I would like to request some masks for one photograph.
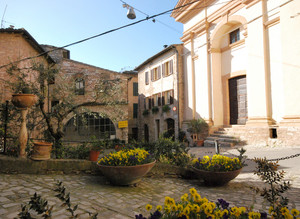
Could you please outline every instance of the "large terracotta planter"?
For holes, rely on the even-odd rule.
[[[19,108],[28,108],[35,104],[37,100],[36,95],[32,94],[13,94],[12,97],[12,102],[14,105],[15,106]]]
[[[139,165],[133,166],[112,166],[98,165],[103,175],[109,180],[111,184],[116,185],[132,185],[138,183],[141,179],[144,176],[150,171],[155,164],[156,160],[154,162],[146,164]]]
[[[52,148],[52,143],[46,142],[34,142],[33,145],[34,143],[33,149],[31,155],[31,159],[36,160],[46,160],[50,159],[51,152]]]
[[[242,169],[243,168],[241,168],[237,170],[225,172],[220,172],[206,171],[202,170],[192,167],[192,169],[197,177],[197,178],[202,179],[203,179],[205,184],[207,185],[214,186],[219,186],[227,184],[230,181],[237,177],[240,173]]]

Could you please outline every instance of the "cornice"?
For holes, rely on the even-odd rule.
[[[279,16],[275,18],[264,23],[265,28],[269,28],[275,25],[280,23],[280,17]]]
[[[207,17],[198,22],[197,24],[185,31],[184,32],[182,37],[181,38],[182,42],[184,42],[189,39],[190,32],[195,32],[195,35],[204,34],[207,28],[209,28],[211,23],[216,23],[221,20],[225,17],[227,17],[227,20],[230,15],[245,6],[243,4],[240,0],[235,0],[237,1],[230,2],[224,6],[214,12]],[[197,14],[199,12],[198,10]]]
[[[221,52],[226,52],[224,51],[230,50],[234,48],[238,47],[245,44],[245,39],[241,39],[243,40],[240,40],[225,47],[221,48]]]

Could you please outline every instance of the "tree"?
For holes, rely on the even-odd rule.
[[[122,104],[127,104],[126,97],[127,93],[124,90],[127,83],[123,83],[121,79],[104,80],[100,78],[96,81],[95,85],[89,91],[89,100],[85,101],[79,99],[75,91],[76,88],[73,79],[64,75],[56,65],[46,65],[41,62],[37,63],[32,61],[32,64],[25,68],[19,68],[17,65],[11,64],[7,71],[9,78],[5,81],[14,93],[22,92],[25,88],[29,90],[39,98],[36,105],[33,109],[29,121],[35,123],[31,125],[34,127],[40,126],[45,127],[47,132],[54,142],[54,148],[56,157],[60,156],[62,145],[62,139],[64,136],[64,120],[71,115],[75,116],[80,114],[83,112],[89,112],[88,107],[91,106],[105,106],[107,112],[102,112],[100,116],[105,117],[108,112],[114,112],[114,120],[122,119],[123,114],[121,108],[115,106]],[[50,108],[50,100],[57,100],[56,105]]]

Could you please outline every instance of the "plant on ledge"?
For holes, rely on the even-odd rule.
[[[152,109],[152,113],[154,114],[158,113],[159,109],[157,106],[154,106]]]
[[[145,109],[142,114],[144,115],[142,116],[146,116],[149,115],[149,110],[147,109]]]
[[[170,109],[171,109],[169,105],[165,105],[162,107],[162,111],[166,113],[170,111]]]

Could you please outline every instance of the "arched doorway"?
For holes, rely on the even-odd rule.
[[[229,79],[228,84],[229,82],[229,95],[230,115],[230,124],[235,124],[242,125],[246,124],[247,118],[248,118],[247,101],[247,89],[246,76],[244,75],[245,76],[240,76]]]
[[[64,128],[65,134],[64,140],[71,141],[86,141],[90,140],[92,136],[94,136],[98,139],[112,139],[116,137],[116,130],[114,125],[110,119],[101,117],[98,113],[85,113],[71,118],[66,124]]]

